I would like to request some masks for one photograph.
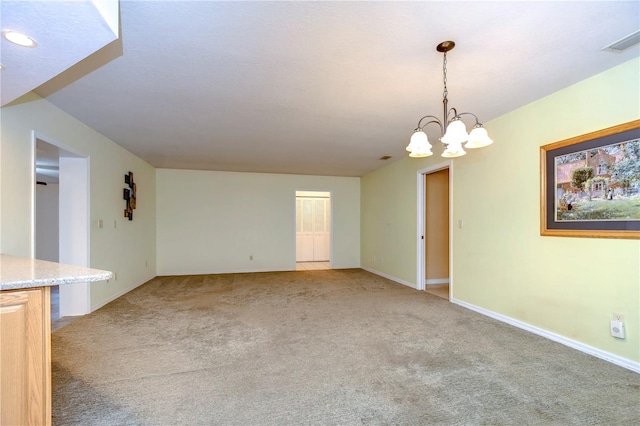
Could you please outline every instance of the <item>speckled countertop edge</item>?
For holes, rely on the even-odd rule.
[[[11,256],[2,254],[0,256],[0,290],[9,290],[38,287],[52,286],[85,282],[105,281],[112,278],[113,274],[112,272],[101,270],[27,258]]]

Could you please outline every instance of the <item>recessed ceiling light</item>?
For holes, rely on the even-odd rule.
[[[34,39],[25,34],[14,31],[8,30],[2,32],[2,35],[9,41],[15,44],[25,47],[35,47],[36,43]]]

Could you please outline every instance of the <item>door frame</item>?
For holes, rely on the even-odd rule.
[[[72,206],[75,212],[75,222],[79,228],[80,237],[71,242],[59,237],[58,241],[59,247],[59,262],[86,267],[90,267],[90,159],[88,155],[72,147],[34,130],[31,135],[31,174],[32,178],[31,215],[31,257],[35,258],[36,235],[35,231],[36,217],[36,175],[37,141],[40,140],[76,156],[72,158],[85,163],[79,166],[81,171],[77,178],[77,184],[73,190],[74,193],[63,193],[64,188],[61,187],[59,197],[73,201],[80,200]],[[60,286],[60,316],[74,316],[87,314],[91,312],[90,295],[90,283],[84,283],[68,284]],[[77,197],[77,191],[81,191],[84,196]],[[63,208],[59,204],[59,211]],[[64,215],[60,215],[62,221]]]
[[[426,250],[426,240],[425,236],[426,226],[425,222],[426,214],[425,197],[426,175],[440,171],[445,169],[449,169],[448,193],[449,191],[449,300],[451,300],[453,285],[453,240],[452,236],[453,224],[453,160],[440,163],[421,169],[417,171],[417,256],[416,289],[424,291],[426,288],[425,276],[426,268],[426,260],[425,256]]]

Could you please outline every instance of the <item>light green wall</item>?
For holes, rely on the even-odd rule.
[[[547,237],[540,236],[540,195],[539,156],[540,146],[640,118],[640,58],[628,62],[504,115],[485,124],[495,144],[453,160],[453,220],[464,219],[464,229],[453,228],[452,286],[455,299],[516,320],[635,362],[640,361],[640,242],[636,240]],[[416,207],[417,170],[442,161],[437,154],[424,160],[405,159],[362,177],[362,265],[412,283],[416,281]],[[628,338],[621,340],[609,336],[609,322],[614,312],[625,315]],[[371,257],[379,250],[386,251],[384,264],[373,264]]]
[[[157,212],[158,274],[162,275],[295,270],[295,190],[330,191],[332,199],[332,268],[352,268],[360,266],[360,178],[338,177],[157,169]]]
[[[0,228],[1,232],[0,252],[17,256],[30,257],[32,245],[31,225],[33,206],[33,163],[32,130],[51,142],[60,143],[89,157],[90,169],[90,267],[117,272],[117,281],[91,283],[91,306],[96,307],[155,276],[156,247],[155,234],[155,169],[151,166],[79,121],[62,111],[46,100],[31,93],[0,109],[1,132],[0,137],[0,173],[1,193]],[[124,220],[123,213],[125,206],[123,198],[124,176],[129,171],[134,172],[138,198],[133,221]],[[97,225],[99,219],[103,219],[104,227],[99,229]],[[117,226],[112,227],[115,219]]]
[[[407,157],[363,177],[361,183],[361,266],[395,277],[405,282],[415,284],[416,278],[417,234],[417,178],[416,171],[428,162],[423,159],[411,159]]]

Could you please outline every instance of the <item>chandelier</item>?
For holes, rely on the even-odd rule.
[[[424,130],[427,125],[434,123],[440,126],[440,141],[445,144],[446,148],[441,157],[451,158],[462,156],[466,154],[462,146],[466,141],[465,148],[480,148],[493,143],[475,114],[467,112],[458,113],[455,108],[448,109],[447,72],[447,53],[455,47],[455,43],[451,41],[445,41],[437,45],[436,50],[444,54],[443,65],[443,81],[444,85],[443,100],[444,121],[432,115],[426,115],[419,120],[418,125],[414,132],[406,149],[410,152],[410,157],[425,157],[433,155],[432,146]],[[475,125],[469,134],[460,117],[465,115],[469,115],[475,117]],[[430,119],[423,124],[424,119]]]

